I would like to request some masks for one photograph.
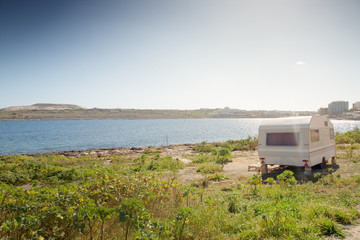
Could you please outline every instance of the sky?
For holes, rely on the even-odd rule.
[[[248,110],[304,110],[315,111],[333,101],[344,100],[351,104],[360,100],[360,1],[356,0],[154,0],[22,0],[0,0],[0,108],[45,103],[75,104],[88,108],[188,109],[227,107]]]

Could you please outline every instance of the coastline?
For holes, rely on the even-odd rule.
[[[219,108],[211,109],[205,108],[189,110],[167,109],[100,109],[96,108],[90,109],[63,109],[53,110],[57,108],[50,110],[46,110],[40,107],[33,109],[33,107],[30,109],[25,107],[21,109],[0,109],[0,121],[48,120],[79,120],[126,119],[196,119],[219,118],[267,118],[276,117],[299,116],[306,116],[315,114],[317,112],[309,111],[278,111],[256,110],[244,110],[225,108]]]
[[[191,149],[198,143],[187,143],[183,144],[173,144],[166,146],[152,146],[130,147],[104,148],[98,148],[83,150],[77,150],[57,152],[42,153],[28,154],[21,154],[24,155],[36,157],[43,155],[62,155],[66,157],[72,157],[77,158],[83,156],[87,156],[96,157],[100,158],[112,155],[125,156],[132,156],[139,155],[143,154],[146,150],[150,149],[155,150],[160,150],[163,152],[176,152],[180,150],[187,149]]]
[[[193,118],[189,117],[177,118],[167,117],[169,118],[54,118],[32,119],[1,119],[0,117],[0,122],[14,122],[35,121],[79,121],[84,120],[88,121],[99,120],[169,120],[174,119],[172,120],[179,119],[251,119],[272,118],[279,118],[277,117],[272,117],[266,116],[268,117],[260,116],[255,117],[249,116],[242,117],[236,116],[226,116],[222,117],[201,117]],[[360,118],[358,119],[339,117],[329,117],[330,120],[334,120],[355,121],[360,121]],[[287,117],[292,117],[290,116],[284,116]]]

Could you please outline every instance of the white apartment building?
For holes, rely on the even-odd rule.
[[[329,115],[333,115],[342,114],[347,111],[348,111],[349,107],[349,103],[346,101],[335,101],[328,104],[328,111]]]
[[[360,102],[356,102],[353,104],[353,108],[356,110],[360,110]]]

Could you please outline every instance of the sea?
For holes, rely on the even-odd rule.
[[[259,125],[263,119],[253,118],[245,119],[169,119],[135,120],[67,120],[45,121],[0,121],[0,155],[29,154],[59,152],[76,150],[101,149],[124,147],[157,146],[161,146],[175,144],[198,143],[205,141],[210,142],[245,139],[249,137],[257,137]],[[340,120],[331,120],[334,125],[335,131],[342,133],[356,128],[360,128],[360,121]]]

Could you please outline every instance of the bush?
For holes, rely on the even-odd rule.
[[[355,130],[344,132],[346,133],[336,133],[335,138],[336,143],[339,144],[349,144],[360,143],[360,129],[358,128],[353,129]]]
[[[212,152],[212,151],[214,147],[210,144],[209,144],[205,141],[202,142],[198,144],[195,144],[195,146],[193,148],[194,151],[202,153],[208,153]]]
[[[151,158],[147,159],[144,163],[144,169],[154,171],[171,171],[176,172],[184,167],[184,163],[178,159],[176,158],[175,160],[173,157],[169,156],[165,156],[163,157],[152,159]]]
[[[297,184],[297,181],[293,175],[295,174],[292,171],[286,170],[284,172],[277,176],[277,180],[278,180],[280,184],[294,185]]]
[[[217,157],[216,156],[202,153],[198,154],[200,155],[195,156],[194,161],[193,159],[193,163],[202,163],[215,162],[217,161]]]
[[[329,236],[336,236],[342,238],[346,237],[345,236],[343,232],[342,232],[340,228],[335,222],[330,219],[326,218],[323,218],[319,220],[318,225],[322,234]]]
[[[220,151],[215,150],[212,154],[207,154],[201,153],[194,158],[193,163],[209,163],[211,162],[224,165],[231,161],[231,154],[228,150],[224,151],[222,150],[224,149],[220,149]]]
[[[273,179],[275,178],[270,177],[268,178],[265,180],[264,179],[264,183],[268,185],[272,185],[276,183],[277,182]]]
[[[246,138],[248,139],[236,140],[229,140],[225,142],[221,142],[211,143],[203,142],[194,146],[193,150],[200,153],[209,153],[214,151],[218,151],[219,149],[223,149],[229,151],[229,152],[238,150],[239,151],[257,150],[258,142],[257,138],[251,137]]]
[[[225,175],[218,173],[214,173],[216,174],[210,175],[208,179],[211,181],[218,182],[223,181],[229,179],[229,177],[223,176]]]
[[[197,170],[197,172],[205,173],[206,174],[220,172],[223,170],[223,166],[215,163],[209,162],[211,163],[206,163],[200,164],[200,165]]]

